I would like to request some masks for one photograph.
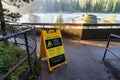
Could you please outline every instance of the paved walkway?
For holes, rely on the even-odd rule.
[[[48,71],[48,68],[46,60],[42,59],[41,62],[41,75],[40,75],[38,80],[115,80],[108,69],[105,66],[102,60],[103,54],[104,54],[104,50],[106,45],[106,42],[104,41],[77,41],[66,39],[64,41],[64,45],[66,54],[66,58],[68,63],[67,65],[63,65],[55,69],[51,72]]]

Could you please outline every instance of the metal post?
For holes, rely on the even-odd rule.
[[[30,71],[31,73],[32,71],[31,62],[30,58],[29,49],[27,38],[27,36],[25,32],[24,34],[25,42],[27,53],[28,60]]]
[[[106,54],[108,49],[111,37],[111,35],[109,35],[109,37],[107,45],[104,53],[103,60],[104,62]]]
[[[17,43],[16,36],[14,36],[14,39],[16,45]],[[15,33],[14,29],[13,28],[12,26],[12,32]]]
[[[35,43],[36,49],[37,47],[36,36],[36,27],[34,25],[34,36],[33,34]],[[35,49],[35,56],[37,60],[37,51]]]
[[[89,26],[87,26],[87,29],[89,29]]]

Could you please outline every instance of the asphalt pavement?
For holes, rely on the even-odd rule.
[[[116,80],[111,73],[104,64],[103,59],[102,61],[103,54],[104,56],[105,47],[107,43],[106,41],[84,41],[86,40],[79,41],[67,39],[62,40],[64,41],[64,45],[66,57],[66,59],[68,63],[67,65],[63,65],[55,69],[51,72],[49,72],[46,59],[41,59],[41,71],[40,75],[41,74],[38,79],[39,80]],[[38,38],[38,46],[40,46],[39,43],[40,43]],[[116,46],[116,43],[114,43],[112,44]],[[38,48],[39,50],[39,47]],[[38,52],[39,54],[39,51]]]

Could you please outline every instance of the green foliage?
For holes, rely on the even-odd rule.
[[[115,23],[115,19],[116,20],[114,15],[112,14],[111,14],[108,19],[109,23]]]
[[[26,0],[22,0],[25,1],[23,2],[30,3],[30,0]],[[35,1],[33,0],[31,0],[31,1]]]
[[[64,12],[100,12],[104,13],[104,12],[108,13],[115,12],[120,12],[120,0],[41,0],[41,4],[40,7],[42,7],[40,11],[45,12],[59,12],[61,10]]]
[[[22,16],[18,13],[10,13],[7,15],[6,16],[9,22],[10,21],[16,22],[16,21]]]
[[[57,15],[56,23],[63,23],[64,22],[62,14],[62,12],[61,10],[58,16]],[[58,26],[55,28],[64,28],[64,26]]]
[[[115,12],[117,5],[116,7],[117,1],[118,0],[115,0],[113,5],[112,12]]]
[[[92,11],[97,12],[102,12],[103,11],[103,7],[102,4],[103,6],[102,2],[103,4],[102,0],[97,0],[97,1],[93,7],[94,7],[94,10]]]
[[[0,7],[0,21],[4,21],[4,16],[3,15],[6,10],[7,9],[1,9]]]
[[[88,14],[85,14],[84,17],[84,21],[85,23],[89,23],[90,19],[90,18]]]
[[[62,14],[62,12],[61,10],[58,17],[57,15],[57,19],[56,22],[59,23],[63,23],[64,22]]]
[[[25,75],[24,74],[28,69],[28,65],[29,64],[25,63],[21,66],[13,73],[12,74],[9,78],[8,76],[8,80],[18,80],[22,77],[21,76]]]
[[[16,22],[21,16],[19,13],[15,13],[11,12],[7,9],[3,9],[4,19],[2,15],[0,15],[0,21],[12,22]],[[0,9],[0,14],[2,14],[2,11]]]
[[[3,75],[11,68],[20,61],[20,60],[24,58],[26,54],[26,51],[22,49],[18,46],[13,43],[11,43],[5,44],[4,42],[0,42],[0,77]],[[20,74],[21,74],[22,71],[25,71],[23,70],[21,70],[21,73],[19,69],[19,73],[15,73],[14,78],[15,76],[15,75]],[[12,80],[16,80],[11,78],[13,78],[13,76],[9,79]]]
[[[102,19],[100,22],[101,23],[109,23],[109,21],[107,20]]]
[[[116,18],[115,17],[112,13],[108,18],[108,20],[105,20],[103,19],[99,22],[104,23],[115,23]]]
[[[37,59],[35,63],[35,67],[34,72],[30,75],[29,80],[36,80],[37,78],[40,74],[40,69],[41,69],[40,65],[40,61],[37,57]]]

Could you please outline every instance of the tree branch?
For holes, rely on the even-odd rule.
[[[4,0],[1,1],[9,5],[13,5],[14,4],[10,4],[12,3]]]

